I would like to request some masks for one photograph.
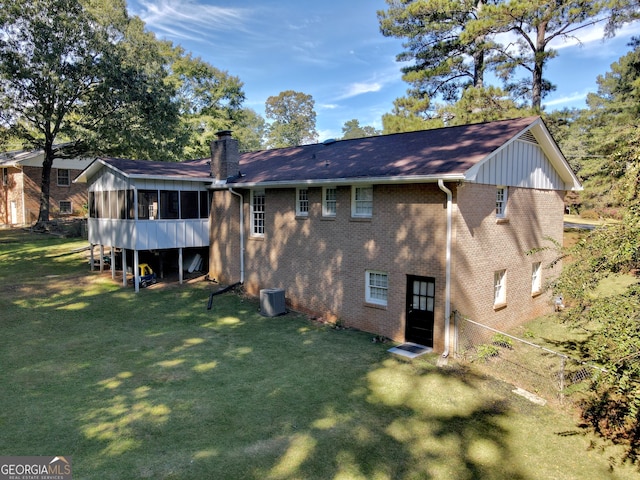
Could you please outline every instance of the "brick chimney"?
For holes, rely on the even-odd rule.
[[[211,142],[211,176],[218,180],[224,180],[239,174],[239,154],[238,141],[231,136],[231,130],[224,130],[216,133],[218,139]]]

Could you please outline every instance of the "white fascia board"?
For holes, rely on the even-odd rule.
[[[367,185],[372,184],[378,185],[383,184],[407,184],[430,183],[436,183],[441,179],[445,181],[461,181],[465,180],[464,174],[445,174],[443,175],[405,176],[387,177],[338,178],[332,179],[306,180],[284,181],[249,182],[245,183],[221,184],[214,184],[209,188],[220,189],[232,188],[237,189],[263,187],[279,187],[328,186],[326,185],[337,186],[363,184]]]
[[[212,181],[211,177],[197,177],[177,176],[155,175],[133,174],[126,174],[116,169],[114,169],[129,178],[133,180],[155,180],[170,181],[210,183]]]
[[[562,179],[565,183],[567,190],[574,191],[582,191],[583,187],[556,143],[542,120],[540,120],[531,127],[531,131],[545,153],[547,157]]]

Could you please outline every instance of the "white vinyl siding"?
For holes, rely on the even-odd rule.
[[[493,155],[484,162],[476,167],[477,171],[474,182],[492,185],[507,185],[517,187],[531,188],[547,190],[565,190],[567,186],[560,176],[558,172],[544,154],[541,147],[526,141],[518,140],[513,142]]]

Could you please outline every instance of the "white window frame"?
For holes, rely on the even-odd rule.
[[[534,262],[532,265],[532,276],[531,291],[532,295],[539,294],[542,290],[542,266],[541,262]]]
[[[352,217],[361,218],[371,218],[373,211],[373,185],[354,185],[352,188]]]
[[[307,217],[309,214],[309,192],[308,188],[296,188],[296,215],[298,216]]]
[[[504,269],[502,270],[498,270],[494,272],[494,307],[497,307],[506,305],[507,271]]]
[[[69,169],[57,169],[57,185],[60,186],[70,186],[71,182],[71,178]],[[62,179],[63,180],[61,183],[61,172],[66,172],[66,178],[63,174]]]
[[[496,189],[496,218],[506,218],[507,212],[508,190],[507,186],[498,186]]]
[[[322,213],[323,217],[335,217],[337,209],[337,187],[333,186],[326,186],[322,188]],[[331,192],[333,197],[334,198],[327,198]]]
[[[387,272],[372,270],[367,270],[365,273],[365,294],[366,302],[372,304],[384,306],[387,306],[388,302],[389,277]]]
[[[251,236],[256,237],[264,237],[265,231],[265,190],[251,190],[250,194],[251,228]]]
[[[61,215],[69,215],[73,213],[72,202],[69,200],[63,200],[59,201],[59,211]],[[68,210],[64,209],[63,208],[63,204],[68,204]]]

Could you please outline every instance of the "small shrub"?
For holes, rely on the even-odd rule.
[[[482,344],[477,347],[477,354],[478,358],[486,362],[488,359],[499,355],[499,348],[492,344]]]
[[[492,344],[496,346],[505,348],[512,349],[513,345],[513,340],[510,338],[502,334],[496,334],[492,339]]]
[[[597,211],[592,209],[586,209],[580,212],[580,217],[587,220],[598,220],[600,217]]]

